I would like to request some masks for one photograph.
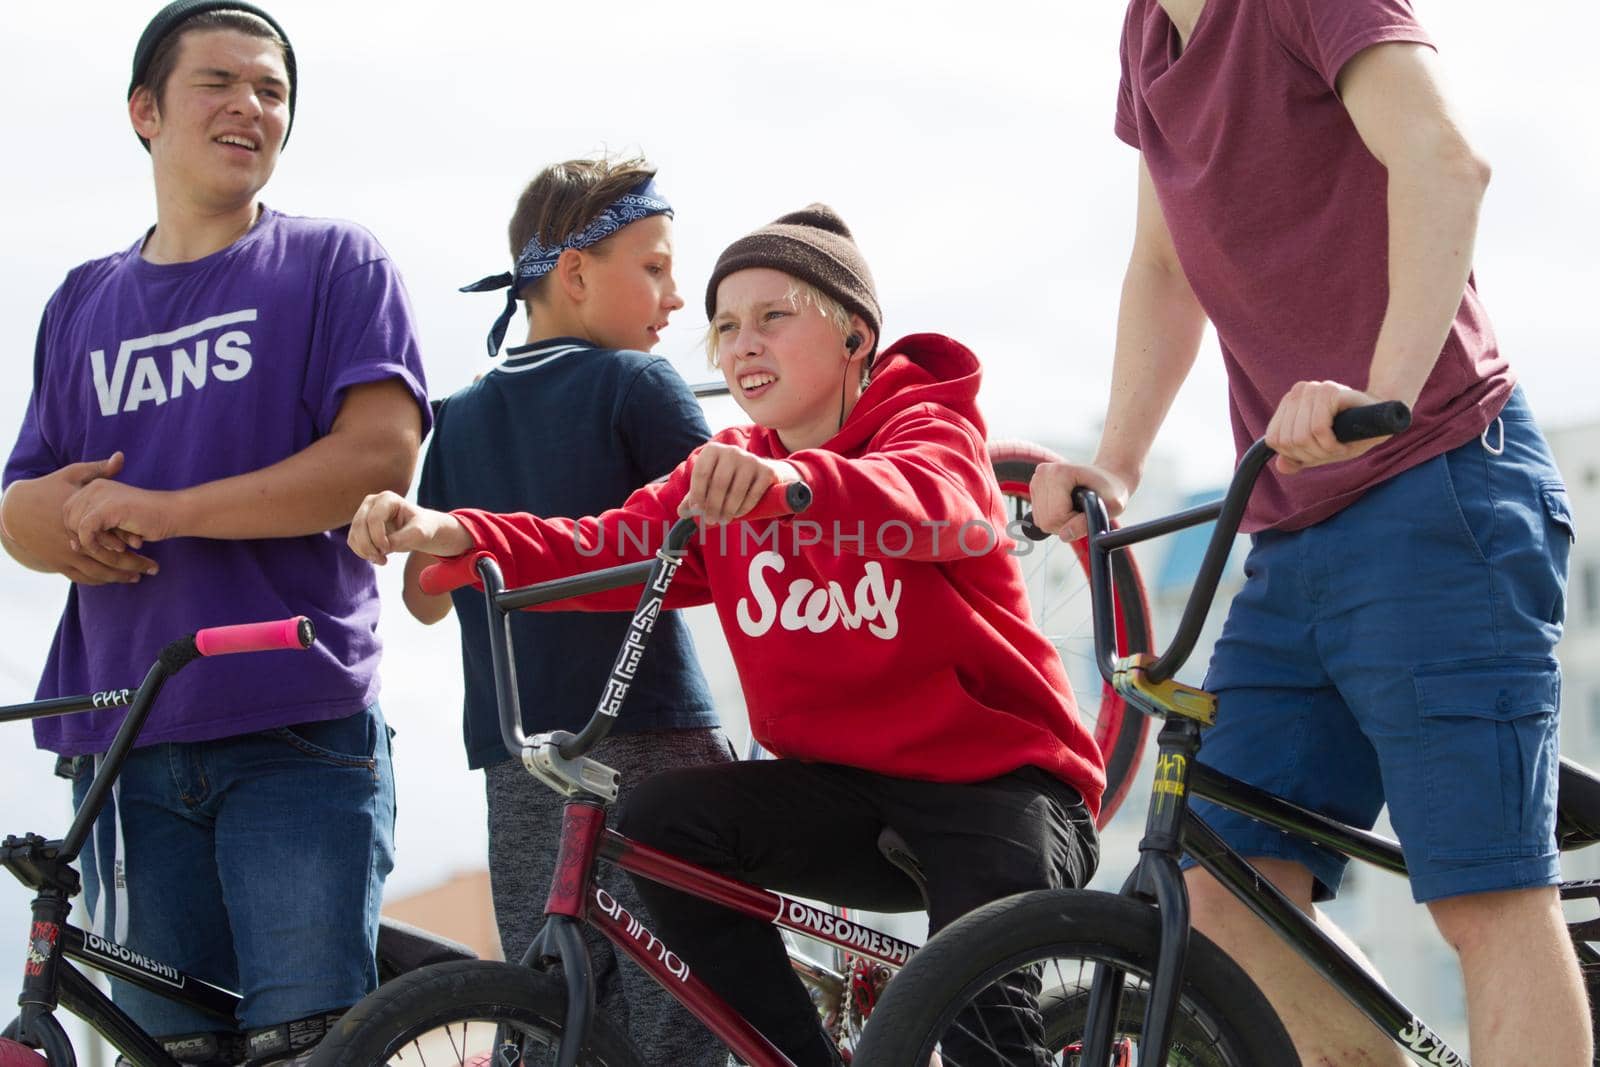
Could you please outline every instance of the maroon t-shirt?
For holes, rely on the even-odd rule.
[[[1386,171],[1366,148],[1333,88],[1343,65],[1369,45],[1397,41],[1431,43],[1404,0],[1207,0],[1186,48],[1157,0],[1131,0],[1124,28],[1116,134],[1142,152],[1187,279],[1217,331],[1228,370],[1234,435],[1241,450],[1263,433],[1282,396],[1299,380],[1330,379],[1363,388],[1388,300]],[[1515,383],[1470,277],[1444,349],[1416,404],[1412,429],[1353,461],[1282,477],[1269,469],[1253,498],[1244,529],[1299,529],[1337,512],[1369,487],[1480,434],[1498,413]]]

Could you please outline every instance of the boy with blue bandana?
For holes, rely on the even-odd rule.
[[[653,184],[653,169],[641,161],[576,160],[547,167],[526,187],[509,227],[516,271],[483,279],[466,291],[507,290],[506,306],[489,333],[489,355],[497,354],[519,299],[528,305],[527,343],[508,349],[504,361],[441,405],[417,495],[424,506],[445,509],[466,506],[547,514],[585,514],[615,507],[640,485],[665,475],[710,435],[698,403],[666,359],[648,356],[671,313],[683,306],[672,277],[671,207]],[[501,943],[508,959],[520,959],[538,931],[559,841],[562,798],[533,780],[504,750],[499,729],[482,594],[468,588],[452,594],[459,611],[466,690],[465,729],[469,766],[484,769],[488,807],[491,882]],[[663,614],[623,716],[596,756],[623,773],[624,790],[658,769],[729,761],[730,755],[682,620]],[[591,712],[630,621],[626,614],[516,613],[510,623],[526,731],[578,730]],[[723,1066],[727,1055],[708,1033],[636,967],[619,968],[611,944],[591,933],[589,944],[606,1016],[628,1028],[653,1064]],[[417,587],[417,574],[433,558],[414,553],[407,562],[405,601],[416,618],[430,624],[450,613],[452,596],[428,597]],[[607,888],[632,914],[643,913],[629,880],[620,877]]]

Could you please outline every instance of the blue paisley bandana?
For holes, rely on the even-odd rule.
[[[588,248],[611,236],[630,223],[658,214],[673,217],[673,209],[656,187],[653,178],[609,204],[583,229],[550,246],[543,245],[536,233],[525,245],[517,259],[514,271],[490,276],[461,288],[460,292],[486,292],[509,287],[506,306],[491,328],[487,341],[488,353],[491,358],[498,354],[516,306],[518,289],[544,276],[554,269],[561,253],[568,249],[580,250]]]

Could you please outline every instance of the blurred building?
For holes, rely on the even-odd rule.
[[[1562,698],[1562,741],[1565,754],[1585,764],[1600,765],[1600,543],[1594,539],[1600,528],[1600,420],[1563,428],[1549,433],[1550,442],[1564,476],[1578,536],[1572,548],[1569,572],[1566,633],[1561,648],[1563,675]]]
[[[461,943],[470,948],[482,959],[498,960],[503,958],[494,917],[489,876],[486,867],[457,872],[428,889],[384,900],[383,914]]]
[[[1595,539],[1600,530],[1600,420],[1564,427],[1547,434],[1565,479],[1577,535],[1569,565],[1566,629],[1560,652],[1563,673],[1562,694],[1562,754],[1591,768],[1600,768],[1600,542]],[[1600,878],[1600,849],[1593,848],[1568,855],[1564,865],[1567,878]]]

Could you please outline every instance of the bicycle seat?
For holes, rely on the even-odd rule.
[[[1586,846],[1600,839],[1600,778],[1581,765],[1562,756],[1559,767],[1557,808],[1557,838],[1559,848],[1564,851]]]
[[[477,954],[465,945],[432,933],[419,927],[385,916],[380,919],[377,948],[377,957],[380,979],[386,981],[426,965],[451,961],[478,959]]]
[[[912,850],[899,833],[891,827],[885,827],[878,836],[877,847],[887,861],[908,876],[915,890],[915,897],[908,891],[901,907],[876,909],[884,911],[903,911],[928,910],[926,881],[920,863]]]

